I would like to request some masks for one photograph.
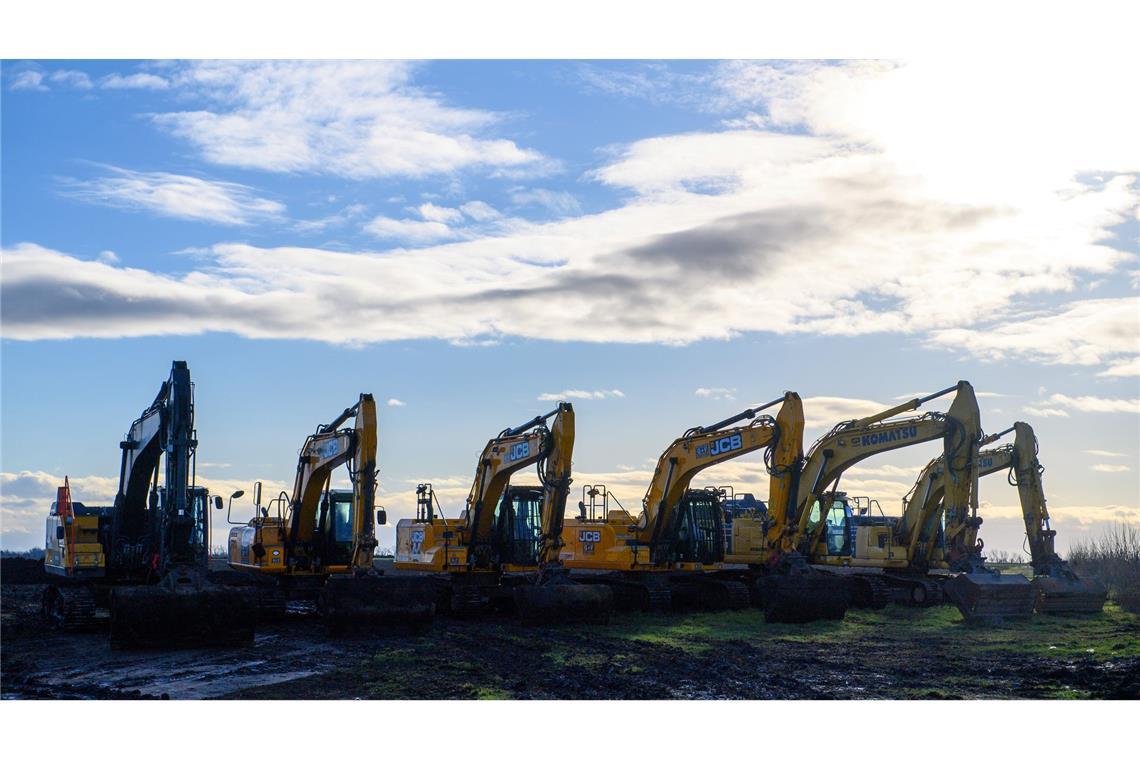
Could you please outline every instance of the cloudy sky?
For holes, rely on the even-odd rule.
[[[638,508],[657,454],[679,433],[796,389],[804,398],[812,440],[835,423],[968,378],[981,394],[984,427],[992,432],[1024,419],[1036,428],[1059,545],[1140,515],[1140,272],[1137,255],[1140,108],[1123,71],[1061,57],[1053,61],[827,62],[4,62],[2,74],[2,545],[9,550],[41,545],[45,508],[66,474],[79,501],[108,503],[116,490],[120,439],[178,358],[188,360],[196,383],[200,481],[215,489],[247,488],[254,479],[287,488],[304,435],[368,391],[381,401],[380,497],[394,519],[411,513],[416,483],[433,481],[449,515],[458,511],[486,438],[567,398],[578,411],[575,485],[606,482],[630,509]],[[868,462],[843,478],[846,488],[894,510],[937,444],[929,444]],[[1022,546],[1016,492],[996,476],[981,486],[986,545],[1011,552]],[[698,483],[767,491],[760,458],[756,455],[708,472]]]

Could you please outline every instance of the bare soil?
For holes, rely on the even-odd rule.
[[[284,622],[259,628],[254,645],[242,649],[139,652],[111,650],[103,633],[61,634],[38,620],[40,584],[4,580],[0,602],[0,691],[4,698],[160,698],[411,699],[506,698],[535,699],[1064,698],[1140,699],[1140,618],[1111,604],[1102,615],[1081,617],[1037,616],[1033,621],[1003,628],[977,628],[963,624],[954,608],[854,610],[842,622],[821,622],[805,626],[765,624],[759,611],[666,615],[628,614],[602,626],[531,628],[500,617],[461,620],[440,618],[431,632],[417,636],[401,631],[371,633],[366,637],[330,638],[317,618],[293,613]]]

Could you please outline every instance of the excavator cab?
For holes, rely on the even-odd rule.
[[[714,489],[690,489],[677,508],[677,527],[673,536],[673,551],[670,560],[674,562],[709,564],[723,561],[725,525],[723,512],[718,492]]]
[[[349,567],[352,563],[354,535],[353,516],[353,491],[344,489],[328,490],[323,496],[316,516],[317,520],[314,536],[317,551],[315,553],[323,567],[336,566]]]
[[[502,564],[535,567],[538,563],[538,547],[541,528],[543,501],[543,489],[538,486],[510,486],[505,491],[496,510],[496,537],[495,544]]]

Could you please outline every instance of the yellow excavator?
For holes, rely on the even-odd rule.
[[[445,518],[430,483],[418,485],[416,518],[398,521],[395,569],[427,575],[435,582],[441,606],[458,614],[489,609],[512,609],[527,622],[596,621],[607,619],[613,604],[610,590],[580,586],[569,581],[560,560],[565,506],[571,480],[571,461],[575,435],[573,406],[562,401],[555,409],[515,427],[505,429],[487,442],[480,456],[465,510],[458,517]],[[511,485],[512,474],[535,465],[540,485]]]
[[[928,576],[931,535],[929,527],[939,522],[944,509],[947,517],[946,539],[961,547],[962,560],[950,568],[957,573],[942,588],[970,600],[968,619],[989,620],[1023,617],[1032,611],[1033,592],[1023,576],[1001,574],[985,568],[979,553],[961,543],[961,532],[950,529],[976,520],[977,492],[977,451],[982,436],[979,408],[971,385],[963,380],[956,385],[858,420],[842,423],[814,444],[801,474],[795,527],[781,538],[782,562],[801,562],[845,572],[851,580],[855,605],[881,607],[889,599],[891,588],[900,589],[911,603],[930,603],[938,598],[937,580]],[[851,466],[877,454],[939,439],[944,443],[944,497],[927,512],[910,510],[901,517],[870,514],[869,506],[854,511],[846,494],[837,490],[840,477]],[[957,393],[947,413],[929,412],[918,417],[893,418],[951,392]]]
[[[1041,477],[1044,469],[1038,460],[1039,444],[1032,427],[1026,422],[1016,422],[1013,426],[983,439],[982,445],[992,443],[1011,432],[1015,433],[1014,443],[978,451],[978,477],[1005,471],[1010,484],[1017,487],[1034,577],[1031,583],[1036,592],[1036,611],[1044,613],[1075,612],[1097,612],[1102,611],[1108,592],[1098,581],[1080,578],[1056,552],[1054,546],[1056,531],[1051,528]],[[929,463],[916,482],[907,510],[922,516],[915,519],[925,520],[924,536],[936,536],[943,531],[946,539],[939,541],[926,540],[928,563],[953,570],[982,552],[983,544],[977,535],[982,520],[958,517],[947,511],[945,529],[937,522],[937,504],[945,498],[945,460],[938,458]],[[951,592],[965,616],[973,615],[968,589],[965,593]]]
[[[98,507],[72,501],[69,482],[59,489],[47,519],[45,570],[51,580],[42,597],[42,612],[48,620],[64,630],[79,630],[108,621],[112,647],[143,647],[243,645],[253,641],[255,621],[247,612],[252,601],[246,591],[220,585],[209,569],[209,507],[222,508],[221,499],[195,483],[196,440],[193,387],[187,362],[173,361],[170,374],[153,401],[131,425],[119,447],[121,451],[119,485],[113,506]]]
[[[265,582],[257,584],[268,591],[260,596],[262,606],[283,607],[287,599],[316,599],[319,613],[334,631],[356,624],[377,627],[396,625],[420,629],[429,626],[434,615],[434,591],[419,578],[385,576],[374,568],[373,555],[376,544],[374,523],[385,524],[386,512],[375,506],[377,433],[376,404],[371,394],[360,394],[357,403],[307,437],[300,451],[292,494],[283,492],[264,507],[261,503],[261,482],[254,484],[255,515],[248,523],[231,529],[228,542],[229,567]],[[330,489],[332,472],[346,465],[352,490]]]
[[[605,584],[612,588],[622,607],[637,609],[740,609],[753,601],[756,574],[727,567],[725,561],[757,567],[767,558],[762,532],[755,548],[739,541],[743,557],[725,557],[726,524],[719,489],[691,489],[691,481],[700,471],[753,451],[764,449],[774,501],[783,499],[802,452],[803,411],[798,395],[787,391],[782,397],[710,425],[691,428],[666,448],[659,458],[638,520],[623,510],[609,510],[609,493],[601,486],[590,487],[584,495],[591,498],[591,512],[587,514],[584,498],[578,519],[566,526],[564,562],[579,583]],[[849,600],[846,586],[814,575],[810,584],[802,584],[795,594],[804,619],[842,618]],[[772,608],[785,597],[768,594],[769,615],[780,618],[783,612]],[[776,418],[760,413],[778,404],[782,406]],[[597,514],[597,495],[602,495],[601,514]]]

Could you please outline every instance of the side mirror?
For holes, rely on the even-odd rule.
[[[213,503],[215,509],[220,510],[224,508],[224,505],[222,497],[216,495],[212,497]]]
[[[377,525],[383,526],[387,524],[386,510],[382,507],[378,507],[376,511],[376,519]]]
[[[65,536],[64,527],[62,526],[56,526],[56,530],[55,532],[57,540],[63,540]]]
[[[262,485],[261,481],[254,482],[253,491],[253,499],[255,507],[260,507],[261,503]]]
[[[237,490],[231,494],[230,499],[235,499],[240,498],[244,496],[244,490]]]

